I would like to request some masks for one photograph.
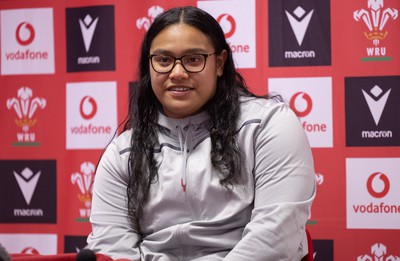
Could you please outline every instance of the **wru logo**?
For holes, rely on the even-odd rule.
[[[362,255],[357,257],[357,261],[399,261],[400,259],[400,257],[395,255],[387,255],[387,248],[384,244],[378,243],[377,243],[371,246],[371,252],[372,256],[368,255]]]
[[[18,117],[15,120],[16,125],[23,128],[21,129],[26,133],[28,132],[30,127],[34,126],[36,122],[36,119],[32,117],[38,108],[43,109],[46,107],[46,99],[37,97],[32,98],[33,94],[32,90],[28,87],[21,87],[18,91],[17,98],[14,97],[7,100],[7,109],[14,109]]]
[[[80,167],[80,172],[76,172],[71,175],[71,183],[78,186],[80,192],[78,195],[79,200],[85,205],[86,209],[80,209],[81,218],[82,217],[89,217],[90,213],[91,201],[91,196],[92,192],[91,187],[93,179],[95,169],[95,165],[93,163],[89,162],[83,162]]]
[[[389,32],[383,30],[390,17],[394,20],[398,18],[398,10],[393,8],[389,8],[383,9],[384,4],[382,0],[368,0],[368,5],[369,11],[362,9],[354,11],[353,16],[356,21],[363,20],[367,27],[368,27],[369,31],[364,33],[367,39],[372,41],[375,46],[379,45],[380,40],[384,40]]]

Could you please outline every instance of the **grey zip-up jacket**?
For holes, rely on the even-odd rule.
[[[155,157],[159,164],[158,182],[151,185],[151,196],[148,204],[144,211],[144,219],[142,223],[143,238],[138,238],[129,225],[127,210],[128,159],[130,148],[131,131],[124,132],[109,145],[102,157],[97,170],[93,190],[92,210],[90,220],[93,229],[88,238],[88,248],[114,258],[125,258],[133,260],[203,260],[250,261],[300,260],[307,252],[307,240],[305,232],[305,226],[310,214],[311,205],[316,193],[314,168],[311,150],[306,136],[299,120],[290,108],[285,104],[260,98],[242,98],[240,118],[237,123],[238,135],[237,140],[240,148],[244,153],[241,182],[230,192],[220,185],[221,174],[212,166],[210,157],[211,141],[206,127],[210,119],[206,112],[182,119],[171,119],[160,113],[158,123],[166,129],[159,134],[159,144],[154,150]]]

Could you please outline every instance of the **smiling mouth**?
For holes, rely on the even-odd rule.
[[[169,89],[168,90],[168,91],[179,92],[183,92],[192,90],[194,88],[184,87],[173,87]]]

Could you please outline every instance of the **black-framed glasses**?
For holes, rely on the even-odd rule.
[[[153,70],[159,73],[163,74],[170,73],[176,65],[177,60],[181,61],[181,64],[186,71],[192,73],[197,73],[203,71],[205,67],[207,58],[212,55],[217,53],[204,54],[200,54],[194,53],[196,54],[190,54],[184,55],[178,58],[170,55],[158,54],[152,54],[148,56],[150,60]]]

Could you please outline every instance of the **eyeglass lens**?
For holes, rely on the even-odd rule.
[[[150,56],[153,69],[157,72],[162,73],[166,73],[171,72],[175,65],[177,60],[180,60],[182,65],[186,71],[191,72],[199,72],[203,70],[205,66],[206,58],[210,55],[206,54],[188,54],[190,55],[185,55],[180,58],[175,57],[167,55],[154,55]]]

